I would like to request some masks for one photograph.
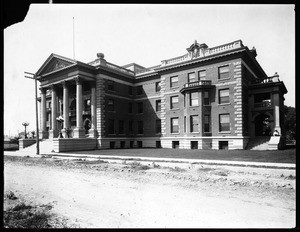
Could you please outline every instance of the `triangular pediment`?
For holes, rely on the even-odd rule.
[[[77,64],[75,63],[77,62],[71,59],[60,56],[59,55],[51,54],[41,67],[36,74],[37,76],[43,75],[57,71],[65,68],[71,65]]]

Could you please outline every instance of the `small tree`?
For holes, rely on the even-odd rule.
[[[284,125],[286,132],[287,140],[296,140],[296,111],[294,107],[286,106],[284,106]]]

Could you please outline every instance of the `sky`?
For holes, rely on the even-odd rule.
[[[271,76],[278,72],[280,80],[284,82],[288,92],[285,96],[285,104],[295,107],[295,6],[287,4],[265,5],[261,4],[223,5],[182,4],[166,5],[142,4],[138,5],[80,4],[32,4],[23,22],[12,25],[4,29],[4,135],[15,135],[19,132],[24,131],[22,124],[25,120],[30,123],[26,130],[35,131],[35,99],[34,80],[24,78],[24,71],[35,73],[52,53],[71,58],[75,52],[75,59],[82,62],[90,62],[97,58],[96,53],[103,52],[107,61],[121,66],[133,62],[148,67],[160,64],[161,60],[167,59],[186,54],[186,50],[196,39],[198,43],[206,43],[209,48],[242,39],[244,45],[250,49],[254,46],[257,52],[257,60],[267,75]],[[73,54],[73,38],[75,42],[75,51]],[[74,18],[74,38],[73,35],[73,16]]]

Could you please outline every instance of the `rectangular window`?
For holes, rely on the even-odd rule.
[[[119,134],[124,134],[124,120],[119,120]]]
[[[199,124],[199,116],[197,115],[194,115],[190,116],[191,132],[199,132],[198,126]]]
[[[138,134],[143,134],[143,121],[138,121]]]
[[[225,132],[223,131],[227,132],[230,131],[230,119],[229,114],[220,114],[219,117],[219,131],[221,132]]]
[[[172,141],[172,148],[177,149],[179,148],[179,141]]]
[[[156,100],[156,112],[160,112],[161,110],[161,100]]]
[[[136,88],[137,91],[137,95],[142,95],[143,93],[143,89],[142,85],[138,86]]]
[[[198,100],[198,92],[191,92],[190,95],[190,106],[198,106],[199,105]]]
[[[128,113],[131,113],[129,114],[133,113],[133,104],[134,103],[130,102],[128,104]]]
[[[173,88],[178,86],[178,76],[172,76],[174,77],[170,77],[170,87]]]
[[[132,86],[128,86],[128,93],[129,95],[133,95],[133,87]]]
[[[133,121],[131,120],[129,120],[128,129],[130,134],[134,133],[133,132]]]
[[[210,115],[204,115],[204,132],[210,132],[210,122],[211,118]]]
[[[219,74],[218,78],[220,79],[224,79],[229,78],[229,65],[227,65],[225,66],[219,67],[218,70]]]
[[[108,111],[114,111],[114,100],[112,99],[108,99]]]
[[[178,117],[176,118],[171,118],[171,133],[179,133],[179,121]]]
[[[160,92],[161,88],[161,82],[156,82],[155,85],[155,90],[156,92]]]
[[[137,103],[138,109],[137,113],[140,113],[138,114],[143,113],[143,102],[139,102]]]
[[[115,82],[111,81],[108,81],[108,90],[111,91],[115,91]]]
[[[156,121],[156,133],[161,133],[161,121],[162,120],[158,119]]]
[[[206,78],[206,71],[204,70],[202,70],[198,72],[199,80],[205,80]]]
[[[203,102],[204,105],[210,105],[209,91],[208,93],[208,91],[204,91],[204,95]]]
[[[171,97],[170,98],[170,109],[175,109],[179,108],[179,97],[177,96],[173,96]]]
[[[219,91],[219,104],[229,103],[229,89],[222,89],[220,90]]]
[[[111,134],[115,134],[115,127],[114,123],[115,125],[115,120],[113,119],[109,119],[108,125],[109,129],[108,127],[108,133]]]
[[[161,148],[161,141],[156,141],[156,148]]]
[[[194,72],[192,73],[188,73],[188,82],[195,82],[196,81],[196,77]]]
[[[228,150],[228,141],[219,141],[219,149],[222,150]]]
[[[191,149],[198,149],[198,141],[191,141]]]
[[[186,116],[184,116],[184,133],[186,133]]]

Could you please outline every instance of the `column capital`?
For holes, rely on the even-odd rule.
[[[46,92],[47,88],[43,87],[40,87],[39,89],[42,94],[46,94]]]
[[[58,83],[63,86],[64,87],[65,87],[69,86],[69,82],[65,80],[62,81]]]
[[[49,90],[50,89],[53,91],[55,91],[57,87],[56,85],[52,84],[49,86]]]
[[[74,77],[73,79],[76,83],[77,84],[81,84],[82,82],[82,78],[78,77]]]

